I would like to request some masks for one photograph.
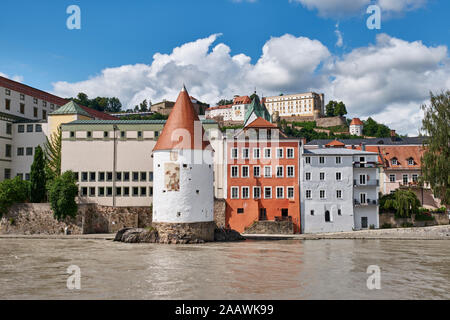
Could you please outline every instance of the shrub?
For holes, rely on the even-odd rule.
[[[415,214],[415,220],[420,221],[431,221],[435,220],[433,216],[428,212],[420,212]]]
[[[381,227],[381,229],[388,229],[392,228],[392,225],[389,223],[384,223]]]
[[[46,179],[45,168],[44,153],[39,145],[36,149],[33,163],[31,167],[30,177],[31,177],[30,201],[33,203],[40,203],[45,201],[46,195]]]
[[[414,224],[409,222],[404,222],[402,225],[403,228],[409,228],[414,227]]]
[[[0,183],[0,218],[4,214],[6,214],[8,210],[12,205],[16,203],[25,202],[29,200],[29,195],[30,185],[28,181],[24,181],[18,177],[11,180],[9,179]]]
[[[78,187],[77,187],[74,173],[72,171],[68,171],[63,174],[55,179],[49,186],[49,198],[52,210],[53,210],[55,218],[59,220],[63,220],[67,217],[75,217],[77,213],[78,208],[75,199],[78,193]]]

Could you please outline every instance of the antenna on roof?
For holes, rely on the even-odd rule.
[[[184,83],[183,82],[183,87],[181,91],[183,92],[186,91],[187,93],[187,90]]]

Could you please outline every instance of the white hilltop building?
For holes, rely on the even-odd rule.
[[[351,122],[349,128],[350,133],[351,135],[362,136],[363,134],[364,123],[358,118],[354,118]]]
[[[204,141],[204,130],[195,111],[186,89],[183,87],[153,151],[154,181],[153,212],[153,221],[159,230],[160,236],[164,237],[165,224],[168,229],[175,229],[192,234],[193,238],[212,242],[214,238],[214,170],[213,159],[214,153],[208,141]]]

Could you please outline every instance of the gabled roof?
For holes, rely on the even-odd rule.
[[[172,110],[161,134],[153,150],[153,151],[162,150],[206,150],[210,145],[208,141],[204,141],[204,130],[187,91],[185,87],[183,87]],[[195,132],[200,129],[202,132],[195,135]],[[194,129],[196,123],[199,128]],[[175,133],[174,137],[171,136]]]
[[[325,145],[327,147],[345,147],[345,144],[343,142],[336,140],[333,141]]]
[[[362,121],[358,118],[354,118],[350,124],[351,125],[364,125]]]
[[[92,117],[92,116],[76,103],[74,101],[70,101],[56,110],[57,111],[52,112],[51,115],[84,115],[82,116]]]
[[[363,143],[366,145],[418,145],[422,145],[427,141],[427,137],[422,136],[420,137],[397,137],[393,140],[392,138],[367,138],[345,139],[340,139],[341,142],[345,143],[346,146],[356,145],[360,145]],[[315,139],[306,144],[309,146],[325,145],[333,141],[335,139]]]
[[[81,108],[88,113],[93,117],[97,119],[106,120],[116,120],[119,118],[108,114],[91,108],[80,105]]]
[[[233,99],[233,105],[248,104],[250,104],[252,101],[249,96],[238,96]]]
[[[256,117],[260,117],[270,122],[271,120],[271,116],[264,104],[261,104],[259,99],[257,95],[253,100],[250,106],[246,112],[244,119],[244,125],[246,125],[251,115],[254,113]]]
[[[273,128],[277,128],[277,126],[260,117],[258,117],[258,118],[246,126],[245,128],[259,128],[257,129],[266,128],[270,129]]]
[[[381,146],[379,148],[382,156],[384,160],[383,164],[385,168],[396,169],[420,169],[421,165],[421,159],[425,151],[424,147],[420,146]],[[392,166],[392,160],[397,159],[399,165]],[[409,165],[408,160],[412,158],[414,161],[414,165]]]
[[[207,111],[211,111],[221,109],[231,109],[232,107],[232,106],[230,103],[229,105],[225,105],[219,106],[211,107],[205,110]]]

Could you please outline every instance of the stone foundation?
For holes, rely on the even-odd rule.
[[[244,231],[245,234],[294,234],[294,224],[289,221],[254,221],[256,222]]]
[[[157,230],[159,238],[159,243],[174,244],[199,243],[208,242],[214,242],[214,231],[216,227],[215,222],[200,222],[198,223],[153,223],[152,226]]]
[[[449,218],[448,214],[444,213],[445,214],[440,214],[432,213],[434,220],[426,221],[419,221],[415,219],[414,215],[410,218],[396,218],[394,213],[380,213],[379,223],[380,227],[388,225],[393,228],[400,228],[406,225],[412,225],[415,227],[425,227],[441,225],[449,225]]]

